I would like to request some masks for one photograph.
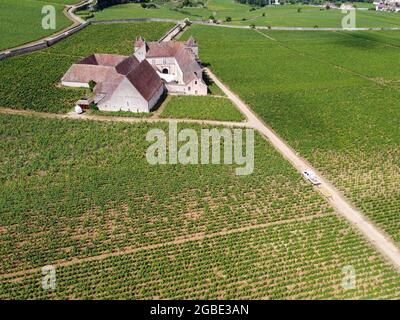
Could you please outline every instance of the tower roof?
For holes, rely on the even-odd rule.
[[[193,47],[197,46],[197,42],[192,35],[187,41],[185,44],[185,45],[189,47]]]
[[[135,40],[135,44],[134,42],[135,47],[141,47],[146,43],[142,36],[137,37]]]

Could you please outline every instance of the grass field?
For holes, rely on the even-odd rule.
[[[341,13],[341,10],[334,9],[326,10],[321,10],[317,7],[292,5],[294,6],[276,6],[266,9],[266,16],[257,18],[251,22],[258,26],[281,26],[286,27],[290,26],[295,27],[342,27],[341,21],[345,15]],[[376,28],[383,27],[400,27],[400,14],[394,13],[356,10],[356,27],[372,27]],[[248,25],[250,23],[242,20],[240,24]],[[297,10],[298,8],[302,9],[300,13]]]
[[[245,118],[230,101],[226,98],[207,96],[173,96],[167,103],[165,108],[159,116],[167,118],[178,118],[201,119],[228,121],[243,121]]]
[[[265,31],[269,38],[252,30],[231,30],[194,26],[182,38],[192,34],[198,39],[201,49],[201,58],[210,64],[213,71],[238,94],[297,151],[306,158],[337,186],[363,212],[399,244],[400,238],[400,222],[398,215],[400,208],[400,195],[398,186],[400,181],[399,162],[400,132],[397,125],[400,114],[399,69],[392,66],[399,51],[400,32],[361,32],[357,33],[325,32],[301,32]]]
[[[206,165],[198,166],[176,165],[151,166],[145,161],[146,133],[152,128],[168,129],[166,125],[103,123],[0,115],[0,160],[2,192],[0,196],[0,232],[1,246],[0,299],[127,298],[131,299],[158,298],[271,298],[398,298],[399,276],[351,227],[336,216],[321,197],[260,137],[256,137],[254,174],[240,177],[234,175],[234,165]],[[41,266],[51,264],[57,267],[57,288],[53,291],[43,291],[40,284]],[[357,287],[351,290],[341,287],[344,275],[341,269],[349,264],[356,269]],[[199,126],[189,126],[199,131]]]
[[[182,8],[184,12],[172,10],[173,6],[170,2],[162,5],[157,9],[144,9],[138,4],[128,4],[113,6],[96,13],[95,20],[102,20],[123,19],[134,18],[160,18],[181,19],[188,18],[192,20],[207,20],[210,16],[214,16],[218,20],[225,21],[228,16],[233,20],[229,24],[240,25],[246,25],[255,24],[256,26],[311,27],[341,27],[341,21],[344,16],[339,9],[321,10],[317,7],[297,5],[273,6],[269,6],[250,11],[251,6],[239,4],[231,0],[210,0],[207,4],[207,8]],[[356,27],[400,27],[400,15],[395,13],[369,11],[367,10],[357,10],[356,15]],[[297,12],[300,7],[301,12]]]
[[[64,28],[73,23],[63,14],[64,4],[71,4],[79,2],[78,0],[49,0],[45,1],[33,0],[20,0],[16,1],[12,0],[2,0],[0,3],[0,28],[1,32],[0,43],[0,50],[17,46],[32,41],[36,40],[51,34]],[[42,19],[44,16],[42,13],[42,8],[46,5],[53,5],[56,9],[56,30],[47,30],[42,28]]]
[[[157,9],[143,9],[140,4],[131,3],[127,4],[113,6],[96,13],[95,20],[102,20],[123,19],[136,18],[149,18],[153,17],[158,18],[183,19],[187,17],[193,20],[209,19],[210,16],[214,16],[217,19],[224,19],[228,16],[237,20],[244,18],[254,18],[262,15],[262,10],[249,11],[251,7],[247,5],[240,4],[231,0],[209,0],[207,3],[207,8],[193,7],[187,7],[182,9],[176,10],[176,6],[172,2],[161,3]]]
[[[137,35],[141,35],[150,40],[156,40],[164,34],[173,25],[168,23],[145,23],[135,24],[109,25],[101,25],[91,26],[57,44],[51,48],[30,54],[10,58],[0,62],[1,71],[0,76],[0,107],[23,109],[52,112],[65,112],[71,109],[76,101],[84,92],[83,90],[60,87],[59,84],[62,77],[72,64],[81,58],[94,53],[110,53],[130,55],[133,51],[132,41]]]

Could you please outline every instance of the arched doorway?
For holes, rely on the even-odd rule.
[[[162,73],[165,74],[169,74],[169,72],[168,68],[163,68]]]

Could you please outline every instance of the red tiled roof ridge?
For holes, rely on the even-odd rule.
[[[159,90],[163,83],[160,77],[147,60],[143,60],[136,68],[126,75],[126,77],[135,88],[136,88],[146,101],[150,101],[154,94]]]

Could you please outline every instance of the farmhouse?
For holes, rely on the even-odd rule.
[[[149,112],[156,104],[164,92],[164,83],[150,64],[146,61],[139,62],[134,56],[129,57],[125,56],[105,54],[93,54],[72,65],[62,79],[62,84],[66,86],[77,87],[85,87],[89,88],[89,83],[93,80],[96,84],[94,88],[95,97],[94,101],[100,110],[111,111]]]
[[[193,36],[186,43],[173,41],[159,42],[146,42],[142,37],[138,37],[135,42],[134,46],[135,50],[135,57],[140,61],[146,60],[156,69],[159,76],[165,81],[166,87],[169,93],[177,94],[198,95],[207,95],[207,87],[202,78],[202,69],[197,61],[198,57],[198,46]]]
[[[165,91],[174,94],[207,95],[207,87],[202,78],[202,69],[197,60],[198,56],[198,47],[196,41],[192,38],[185,43],[172,41],[162,42],[147,42],[140,37],[135,40],[134,48],[135,52],[132,56],[127,56],[107,54],[93,54],[72,65],[61,80],[62,85],[72,87],[83,87],[88,88],[94,84],[93,91],[95,95],[94,101],[100,110],[114,111],[150,112],[159,101]]]

